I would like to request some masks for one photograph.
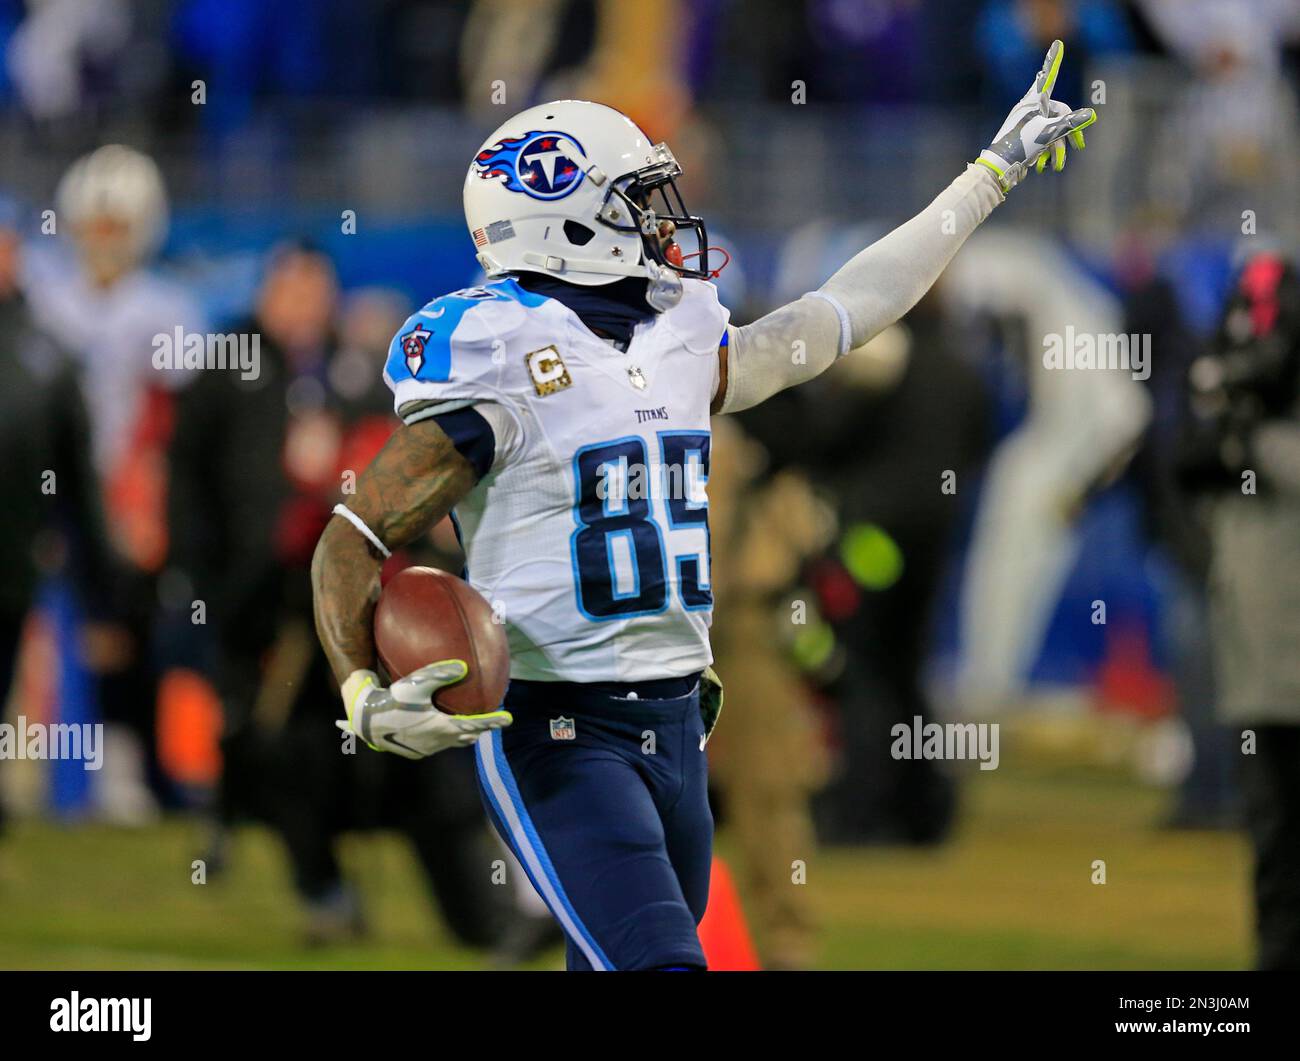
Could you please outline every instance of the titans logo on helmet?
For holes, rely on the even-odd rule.
[[[507,138],[478,153],[473,164],[480,178],[500,181],[507,190],[543,200],[557,200],[569,195],[580,185],[587,167],[584,150],[576,140],[564,133],[552,131],[533,131],[516,138]]]

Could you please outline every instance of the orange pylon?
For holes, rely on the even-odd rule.
[[[219,743],[223,722],[220,700],[211,685],[198,673],[177,667],[166,672],[160,684],[157,712],[157,738],[159,759],[166,773],[174,780],[183,784],[210,787],[217,783],[221,770]]]
[[[744,917],[733,878],[725,862],[715,854],[712,864],[709,899],[705,914],[697,929],[710,971],[756,971],[762,968]]]

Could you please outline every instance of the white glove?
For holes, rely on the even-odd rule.
[[[465,661],[452,659],[433,663],[420,668],[386,688],[380,686],[376,673],[366,670],[355,671],[342,686],[347,719],[336,721],[336,726],[344,732],[356,734],[374,750],[392,752],[409,759],[420,759],[444,750],[473,744],[482,733],[509,725],[514,719],[504,709],[476,715],[452,715],[433,706],[433,697],[438,690],[462,680],[469,672]]]
[[[1034,164],[1037,172],[1043,172],[1050,150],[1054,171],[1063,170],[1066,157],[1065,139],[1067,135],[1076,149],[1082,150],[1085,145],[1082,130],[1097,120],[1096,112],[1091,108],[1072,110],[1066,105],[1050,98],[1061,64],[1064,48],[1059,39],[1050,46],[1043,65],[1030,88],[1012,110],[991,145],[982,151],[976,162],[993,171],[1004,193],[1009,192],[1027,172],[1030,164]]]

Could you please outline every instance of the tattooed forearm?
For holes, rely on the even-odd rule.
[[[476,484],[473,470],[434,421],[430,420],[399,428],[357,482],[357,491],[347,504],[391,550],[425,535]],[[379,591],[380,554],[351,524],[336,515],[325,528],[313,557],[312,572],[316,629],[334,674],[342,682],[353,670],[376,667],[371,623]]]
[[[433,420],[425,420],[398,429],[378,456],[358,479],[356,494],[348,506],[361,517],[390,549],[405,545],[424,534],[455,505],[476,484],[472,466],[457,452],[449,438]]]
[[[372,548],[350,524],[335,516],[323,532],[313,558],[312,573],[315,618],[318,635],[332,670],[340,682],[357,669],[375,670],[375,654],[371,632],[374,606],[378,596],[381,560]]]

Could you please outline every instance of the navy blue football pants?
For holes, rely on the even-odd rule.
[[[569,970],[633,970],[706,965],[695,929],[707,905],[713,825],[707,797],[707,773],[697,676],[633,684],[511,681],[503,706],[513,714],[513,725],[480,737],[476,750],[480,788],[493,824],[519,860],[566,934]]]

